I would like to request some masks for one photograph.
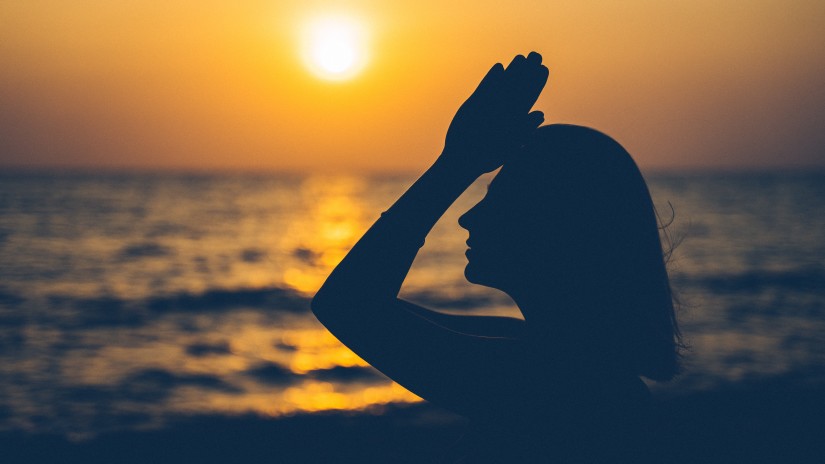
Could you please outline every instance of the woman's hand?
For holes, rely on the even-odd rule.
[[[542,56],[532,51],[526,58],[521,55],[516,56],[506,69],[499,63],[492,67],[475,91],[459,109],[454,117],[447,133],[445,149],[439,160],[462,169],[475,176],[497,169],[511,155],[523,145],[526,139],[545,119],[541,111],[529,112],[546,83],[549,71],[541,64]]]

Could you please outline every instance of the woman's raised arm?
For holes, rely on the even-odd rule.
[[[432,227],[459,195],[480,175],[498,168],[507,155],[516,152],[523,141],[543,120],[541,113],[528,113],[547,79],[547,71],[538,54],[516,57],[506,70],[499,63],[491,69],[473,94],[458,111],[449,129],[444,151],[435,162],[364,235],[335,269],[313,299],[312,308],[319,320],[346,345],[376,368],[422,397],[446,405],[455,405],[467,382],[474,383],[492,374],[490,365],[506,366],[518,349],[519,341],[514,337],[518,324],[515,320],[489,319],[482,323],[471,317],[449,316],[427,310],[398,299],[397,295],[418,250]]]

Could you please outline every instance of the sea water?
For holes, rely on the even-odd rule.
[[[178,415],[250,413],[271,416],[336,409],[363,410],[394,402],[414,402],[420,400],[367,365],[323,329],[309,311],[309,300],[329,272],[368,227],[415,178],[407,176],[230,175],[9,173],[0,175],[0,429],[63,433],[79,438],[110,430],[155,427]],[[717,388],[775,377],[825,384],[825,178],[824,173],[669,173],[647,173],[649,186],[669,236],[680,242],[668,264],[672,282],[679,296],[682,331],[691,348],[684,360],[684,372],[674,383],[651,386],[658,395]],[[516,306],[501,292],[467,283],[463,276],[466,232],[457,225],[457,218],[483,196],[489,176],[474,184],[443,217],[426,241],[406,281],[401,296],[422,305],[447,312],[519,316]]]

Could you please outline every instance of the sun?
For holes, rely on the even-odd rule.
[[[309,69],[320,78],[333,81],[341,81],[350,79],[359,73],[367,63],[367,37],[366,28],[363,23],[353,16],[341,15],[329,15],[315,18],[307,22],[304,28],[303,53],[304,60]]]

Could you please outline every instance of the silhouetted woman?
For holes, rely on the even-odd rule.
[[[654,209],[645,182],[628,153],[616,141],[592,129],[566,125],[540,126],[544,115],[530,110],[547,81],[548,71],[535,52],[526,57],[518,55],[506,69],[497,63],[458,111],[449,128],[443,152],[436,161],[367,232],[332,273],[311,303],[316,316],[336,337],[380,371],[423,398],[472,419],[490,438],[476,444],[482,451],[468,461],[535,462],[587,462],[626,459],[644,451],[649,392],[639,376],[666,381],[677,373],[679,337]],[[466,274],[468,281],[502,290],[515,300],[525,319],[445,315],[396,298],[401,285],[429,230],[459,195],[481,175],[503,166],[482,201],[461,217],[458,223],[469,231]]]

